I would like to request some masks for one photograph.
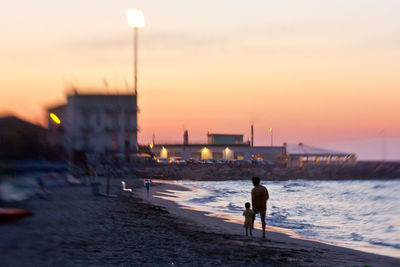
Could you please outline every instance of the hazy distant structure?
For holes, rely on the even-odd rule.
[[[137,97],[133,94],[80,94],[76,92],[67,96],[67,103],[62,105],[52,107],[47,110],[49,115],[53,113],[59,118],[60,124],[55,123],[49,116],[48,126],[54,137],[60,141],[69,153],[76,151],[83,151],[87,153],[107,154],[130,153],[136,152],[138,148],[137,135],[138,130],[137,117]]]
[[[252,147],[250,142],[244,142],[243,139],[244,135],[240,134],[221,134],[207,133],[207,143],[205,144],[180,144],[154,144],[153,151],[158,158],[181,157],[186,160],[192,159],[199,160],[203,160],[246,161],[255,160],[253,161],[281,164],[285,164],[285,160],[286,150],[284,146],[278,146],[274,147],[268,146]]]
[[[210,144],[244,144],[243,137],[245,135],[239,134],[220,134],[208,133],[207,136],[207,143]]]
[[[310,165],[337,164],[351,164],[355,163],[357,158],[355,154],[351,153],[341,152],[306,145],[302,143],[297,144],[291,144],[283,143],[287,151],[288,159],[288,167],[302,167]]]
[[[34,124],[13,116],[0,117],[0,160],[8,161],[11,160],[40,160],[47,159],[56,160],[62,157],[62,149],[49,143],[49,131],[41,126]]]
[[[188,145],[189,143],[188,131],[186,129],[184,132],[184,139],[183,143],[184,145]]]
[[[253,148],[254,144],[254,127],[252,123],[251,128],[251,145]]]
[[[295,145],[284,143],[283,146],[252,146],[250,142],[243,142],[244,135],[238,134],[221,134],[207,133],[207,144],[191,144],[185,141],[183,144],[174,144],[166,143],[155,144],[152,150],[156,157],[161,158],[181,157],[185,160],[211,160],[234,161],[250,161],[262,164],[274,165],[284,167],[304,167],[310,165],[339,165],[354,164],[357,158],[356,154],[336,151],[309,146],[302,143]]]

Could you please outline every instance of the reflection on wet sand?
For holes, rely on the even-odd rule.
[[[219,218],[226,222],[238,224],[240,225],[243,224],[243,218],[237,216],[224,213],[217,213],[207,210],[203,207],[199,205],[190,205],[184,204],[181,202],[192,200],[193,196],[197,196],[207,193],[203,190],[184,185],[182,181],[167,181],[157,180],[157,182],[161,182],[171,184],[179,185],[179,189],[175,190],[168,189],[161,192],[156,192],[153,197],[175,202],[179,205],[180,208],[194,211],[201,212],[206,216],[212,217]],[[305,237],[294,232],[289,229],[273,226],[267,226],[267,231],[270,231],[285,234],[291,237],[299,239],[319,242],[327,244],[331,244],[331,243]],[[258,222],[259,217],[256,217],[256,221],[254,223],[254,228],[261,230],[262,228],[261,223]],[[220,202],[217,204],[221,204],[221,200]]]

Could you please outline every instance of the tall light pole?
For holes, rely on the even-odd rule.
[[[273,146],[273,129],[271,126],[269,129],[271,141],[271,146]]]
[[[128,21],[128,23],[133,29],[133,56],[134,74],[133,72],[134,80],[134,90],[136,96],[137,94],[137,78],[138,52],[138,28],[146,26],[145,25],[145,21],[144,16],[142,12],[136,9],[130,9],[126,11],[126,17]]]

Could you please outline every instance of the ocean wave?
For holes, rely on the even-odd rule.
[[[229,202],[229,205],[228,203],[227,208],[231,211],[242,211],[244,208],[240,206],[238,206],[236,205],[231,202]]]
[[[396,223],[400,208],[397,204],[400,200],[400,195],[395,193],[400,190],[400,180],[391,181],[381,185],[382,181],[369,180],[365,181],[298,181],[275,181],[266,183],[270,195],[267,212],[267,225],[286,228],[304,236],[346,245],[352,246],[358,249],[364,247],[369,251],[373,249],[376,253],[390,254],[391,249],[400,249],[400,232]],[[193,194],[194,199],[188,201],[194,205],[205,209],[229,214],[241,218],[245,202],[250,202],[250,193],[253,187],[248,181],[211,182],[193,183],[193,187],[204,190],[206,194]]]
[[[386,188],[386,186],[381,184],[379,184],[372,187],[374,189],[382,189]]]
[[[364,239],[364,237],[356,233],[351,233],[351,235],[350,235],[353,241],[363,241]]]
[[[269,215],[276,218],[280,217],[278,218],[285,218],[288,216],[284,213],[279,211],[275,212],[273,212]]]
[[[300,190],[291,189],[287,189],[286,192],[290,192],[288,193],[293,192],[300,192]]]
[[[237,194],[240,192],[236,191],[220,189],[211,189],[212,194],[220,197],[227,196],[232,197],[232,196]],[[250,193],[249,194],[250,196]]]
[[[391,247],[396,249],[400,249],[400,244],[394,244],[388,243],[380,240],[374,239],[372,239],[367,242],[373,245],[377,245],[387,247]]]
[[[387,227],[385,231],[385,232],[390,233],[395,232],[395,227],[392,225],[391,225]]]
[[[345,215],[346,220],[351,221],[355,221],[356,219],[349,215]]]
[[[374,201],[378,201],[386,199],[386,197],[384,196],[377,196],[373,198]]]
[[[198,198],[194,198],[190,200],[190,202],[197,203],[205,203],[214,202],[217,197],[218,196],[206,196],[208,197]]]
[[[295,183],[291,183],[283,186],[283,188],[296,187],[306,187],[306,184],[304,183],[302,184],[294,182]]]

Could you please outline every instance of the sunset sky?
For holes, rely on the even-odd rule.
[[[147,25],[139,31],[139,123],[140,127],[139,142],[149,143],[154,132],[158,141],[182,141],[183,129],[188,129],[190,141],[206,141],[206,132],[245,134],[245,139],[249,138],[250,124],[254,122],[256,146],[269,144],[268,127],[274,128],[274,144],[303,142],[312,145],[359,153],[361,159],[382,159],[386,149],[386,159],[400,159],[400,0],[336,0],[332,1],[310,0],[277,1],[259,0],[247,1],[225,0],[209,0],[77,1],[26,0],[3,3],[0,12],[0,30],[2,34],[0,45],[0,114],[12,113],[36,123],[44,124],[46,106],[65,102],[65,92],[73,85],[83,92],[126,93],[125,78],[132,88],[132,31],[125,18],[125,9],[137,8],[143,11]],[[110,84],[108,91],[103,85],[104,78]]]

